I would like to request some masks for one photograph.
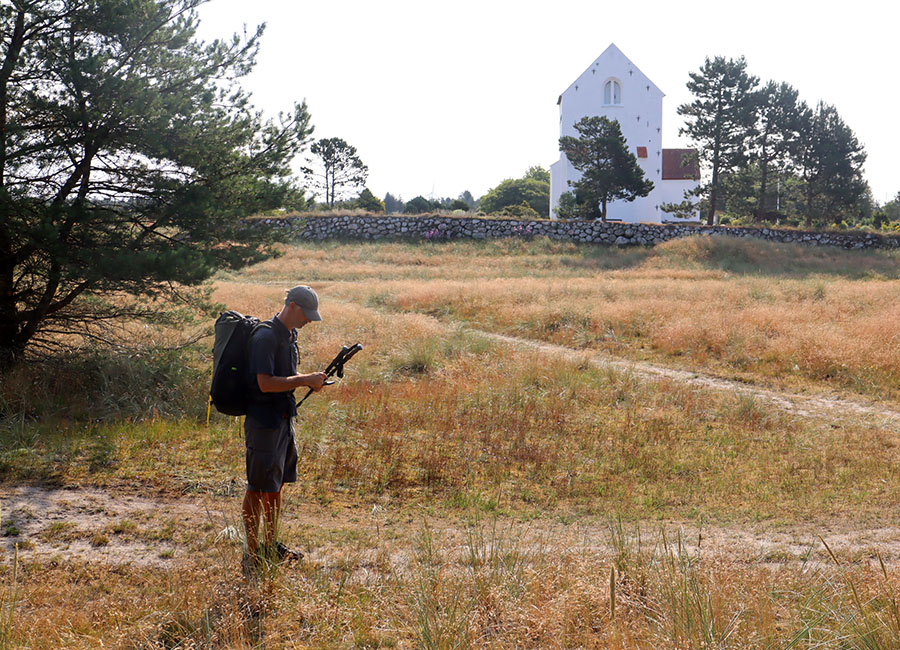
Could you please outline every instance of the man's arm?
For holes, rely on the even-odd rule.
[[[305,386],[317,391],[322,388],[327,377],[324,372],[315,372],[315,373],[296,375],[288,377],[282,377],[260,373],[256,375],[258,386],[263,393],[280,392],[285,392],[296,388]]]

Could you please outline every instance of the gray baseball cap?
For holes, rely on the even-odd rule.
[[[285,305],[293,302],[301,308],[306,316],[312,321],[318,321],[322,320],[318,310],[318,298],[316,293],[311,287],[304,285],[294,287],[288,291],[285,301]]]

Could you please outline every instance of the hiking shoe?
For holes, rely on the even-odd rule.
[[[291,549],[280,542],[276,542],[273,547],[265,547],[263,556],[278,564],[287,563],[298,562],[303,559],[303,553],[299,551]]]

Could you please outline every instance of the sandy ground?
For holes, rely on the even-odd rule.
[[[92,487],[64,489],[35,486],[0,489],[0,530],[4,535],[0,540],[0,561],[8,560],[13,556],[16,544],[20,544],[19,557],[24,560],[34,557],[45,557],[49,559],[85,559],[117,564],[160,565],[175,561],[188,550],[164,532],[169,525],[190,530],[209,518],[203,505],[186,498],[178,501],[123,494]]]
[[[82,561],[164,567],[173,565],[193,551],[201,530],[204,538],[231,544],[238,533],[238,496],[227,500],[192,496],[179,499],[153,499],[90,488],[63,489],[36,487],[18,487],[5,491],[1,499],[4,527],[14,524],[19,534],[1,538],[0,563],[13,560],[16,542],[28,541],[19,551],[19,560]],[[695,523],[661,521],[641,524],[641,539],[646,549],[659,549],[663,530],[671,544],[679,540],[690,553],[733,563],[782,565],[800,562],[828,563],[829,559],[820,536],[841,558],[877,561],[878,553],[888,565],[900,565],[900,529],[893,527],[873,527],[842,521],[774,527],[766,524],[735,527],[707,526],[700,528]],[[325,566],[346,556],[348,545],[363,559],[387,545],[392,564],[401,564],[413,552],[426,520],[360,507],[343,508],[340,512],[308,504],[286,502],[285,523],[294,538],[304,538],[303,530],[326,530],[334,533],[331,540],[319,542],[314,548],[302,544],[308,560]],[[613,552],[608,522],[594,518],[565,525],[554,519],[525,523],[497,523],[499,534],[507,545],[511,540],[521,548],[539,549],[544,553],[562,552],[595,553],[605,557]],[[466,523],[428,516],[427,522],[442,547],[464,550],[470,535]],[[174,539],[155,539],[152,531],[164,530],[167,525],[181,529]],[[364,532],[364,543],[348,543],[342,534]],[[480,524],[484,535],[489,539],[491,522]],[[634,538],[634,525],[625,523],[625,530]]]
[[[0,537],[0,563],[11,562],[18,542],[20,560],[82,561],[141,566],[170,567],[198,549],[209,550],[209,542],[234,545],[240,541],[239,496],[230,498],[186,496],[178,499],[155,499],[88,487],[65,489],[30,486],[6,489],[0,498],[4,529],[14,525],[17,534]],[[856,522],[839,520],[777,527],[770,524],[698,527],[696,523],[669,521],[644,522],[640,526],[642,543],[646,550],[660,549],[663,531],[671,544],[679,541],[690,553],[731,563],[761,565],[830,562],[822,538],[840,558],[876,562],[879,554],[887,565],[900,565],[900,529],[893,527],[873,527]],[[426,524],[442,548],[465,552],[471,528],[459,520],[430,516],[421,518],[368,506],[326,507],[305,503],[292,503],[286,490],[284,521],[288,540],[296,543],[312,563],[326,565],[341,561],[351,553],[364,563],[388,547],[391,564],[402,566],[415,550]],[[599,517],[566,524],[555,518],[528,522],[486,521],[477,526],[484,538],[490,539],[493,524],[504,543],[545,553],[572,552],[609,556],[613,551],[609,522]],[[625,523],[624,530],[634,541],[636,525]],[[311,544],[309,531],[317,531]],[[177,531],[169,537],[165,530]]]

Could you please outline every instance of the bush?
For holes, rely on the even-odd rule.
[[[481,200],[479,208],[487,213],[503,214],[508,207],[526,203],[540,216],[546,218],[549,214],[549,197],[550,183],[532,173],[520,179],[508,179],[503,181],[496,187],[491,189]]]
[[[416,197],[405,203],[404,213],[409,214],[422,214],[436,210],[438,206],[421,196],[416,196]]]
[[[524,201],[520,204],[506,207],[502,212],[503,215],[514,217],[528,219],[537,219],[541,216],[526,202]]]
[[[564,219],[582,219],[591,220],[601,218],[602,213],[598,202],[585,197],[583,193],[568,191],[560,195],[556,210],[555,210],[557,217]]]
[[[369,212],[378,213],[385,213],[385,203],[379,199],[367,188],[365,188],[354,202],[358,208]]]
[[[574,192],[568,191],[560,195],[555,211],[556,217],[563,219],[572,219],[577,218],[577,213],[578,205]]]

